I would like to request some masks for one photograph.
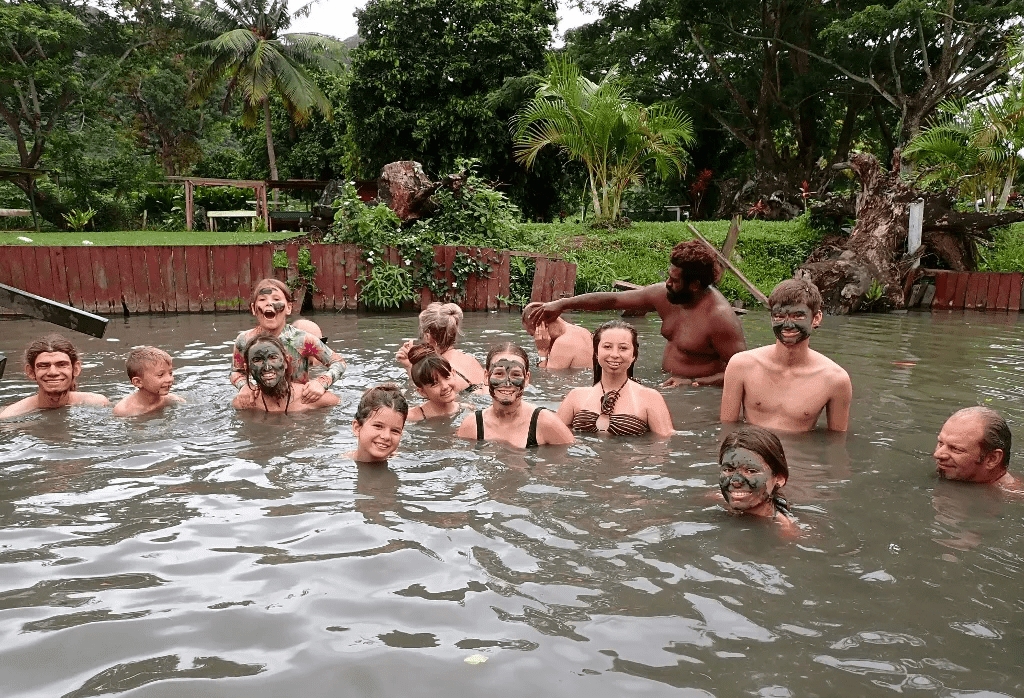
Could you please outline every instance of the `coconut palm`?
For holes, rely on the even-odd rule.
[[[622,88],[617,69],[611,68],[597,84],[586,78],[568,57],[549,54],[547,75],[543,76],[533,98],[514,116],[511,123],[516,160],[530,168],[543,148],[554,146],[570,159],[582,162],[588,173],[588,183],[596,218],[602,222],[611,222],[619,217],[622,195],[630,187],[642,181],[645,169],[652,161],[663,176],[674,170],[683,174],[687,157],[684,147],[693,142],[692,121],[677,108],[663,104],[647,107],[627,97]]]
[[[293,121],[305,124],[314,108],[330,121],[333,115],[333,106],[306,71],[313,67],[333,71],[340,70],[339,58],[344,45],[329,37],[306,33],[284,33],[290,26],[293,18],[307,16],[315,0],[290,13],[287,0],[223,0],[223,6],[218,5],[208,14],[194,20],[200,29],[216,36],[197,45],[194,50],[210,58],[211,62],[196,83],[190,95],[193,101],[205,100],[225,75],[230,76],[222,109],[226,112],[233,97],[240,96],[242,103],[242,124],[249,129],[255,127],[261,110],[264,121],[271,178],[277,180],[278,176],[272,133],[270,96],[277,92]]]

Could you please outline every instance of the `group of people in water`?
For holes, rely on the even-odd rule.
[[[650,434],[664,438],[674,433],[672,417],[661,391],[640,384],[633,375],[640,348],[635,327],[622,320],[610,320],[591,332],[560,317],[565,310],[622,310],[659,313],[666,344],[661,367],[670,376],[661,386],[722,386],[720,421],[745,424],[724,434],[719,453],[721,495],[728,510],[791,524],[792,516],[781,491],[790,475],[783,446],[775,432],[805,432],[814,429],[824,411],[829,431],[847,431],[853,388],[846,370],[808,345],[822,318],[822,296],[811,282],[796,278],[781,282],[769,297],[770,319],[776,342],[749,351],[734,309],[715,287],[722,272],[714,255],[700,242],[686,241],[673,247],[667,281],[625,292],[584,294],[547,303],[530,303],[523,311],[522,322],[539,355],[537,366],[547,369],[592,369],[592,385],[572,389],[554,412],[523,400],[532,375],[530,354],[515,342],[493,346],[483,362],[456,347],[464,315],[456,304],[431,303],[419,316],[419,337],[402,345],[395,356],[424,402],[410,408],[402,389],[393,383],[366,390],[357,407],[352,427],[358,444],[351,456],[360,463],[384,463],[396,452],[407,421],[444,418],[458,420],[455,435],[467,440],[501,441],[518,448],[573,444],[575,432],[627,436]],[[230,379],[237,391],[232,403],[237,409],[287,414],[337,405],[340,399],[328,389],[343,376],[347,365],[313,323],[301,319],[289,324],[294,298],[285,283],[266,278],[255,285],[250,305],[257,327],[241,332],[235,341]],[[933,455],[940,478],[990,484],[1018,492],[1024,488],[1007,470],[1011,446],[1010,428],[1000,414],[986,407],[969,407],[953,414],[942,427]],[[66,338],[54,334],[33,342],[25,352],[25,374],[39,386],[36,393],[0,410],[0,419],[73,404],[109,405],[105,396],[76,390],[83,363],[76,348]],[[184,400],[173,393],[172,357],[156,347],[137,347],[127,355],[126,372],[136,391],[113,407],[115,416],[139,416]],[[492,403],[482,410],[462,401],[471,393],[489,394]],[[310,369],[318,364],[324,369],[311,379]]]

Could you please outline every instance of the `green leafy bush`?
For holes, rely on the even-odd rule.
[[[337,209],[332,230],[324,236],[323,241],[327,243],[349,243],[380,250],[385,246],[395,244],[401,230],[401,221],[395,213],[385,205],[367,206],[359,197],[353,182],[345,182],[334,205]]]
[[[404,302],[413,300],[416,296],[413,286],[412,275],[408,269],[374,257],[372,252],[366,261],[373,265],[369,274],[365,272],[358,278],[361,288],[360,298],[367,307],[374,309],[399,309]]]

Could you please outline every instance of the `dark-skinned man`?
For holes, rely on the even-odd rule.
[[[583,294],[547,303],[533,311],[529,321],[535,323],[550,322],[567,310],[626,310],[658,313],[662,321],[661,333],[667,340],[661,368],[671,376],[663,384],[666,388],[681,385],[722,385],[726,366],[733,355],[746,349],[742,328],[732,307],[715,286],[721,275],[721,268],[713,252],[701,242],[694,240],[677,243],[671,253],[667,281],[624,292]]]

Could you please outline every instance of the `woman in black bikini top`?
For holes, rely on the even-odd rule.
[[[573,389],[558,408],[558,416],[562,422],[576,431],[595,433],[602,432],[617,436],[641,435],[651,432],[662,437],[674,433],[670,412],[663,397],[655,390],[640,385],[631,378],[639,349],[635,328],[619,319],[603,323],[594,333],[594,383],[593,387]]]
[[[505,344],[493,348],[487,356],[486,367],[489,391],[493,401],[492,406],[466,417],[457,431],[457,436],[468,439],[495,441],[503,441],[517,447],[532,447],[549,444],[571,444],[575,440],[568,428],[551,412],[523,401],[522,397],[529,380],[529,357],[522,348],[513,344]]]

